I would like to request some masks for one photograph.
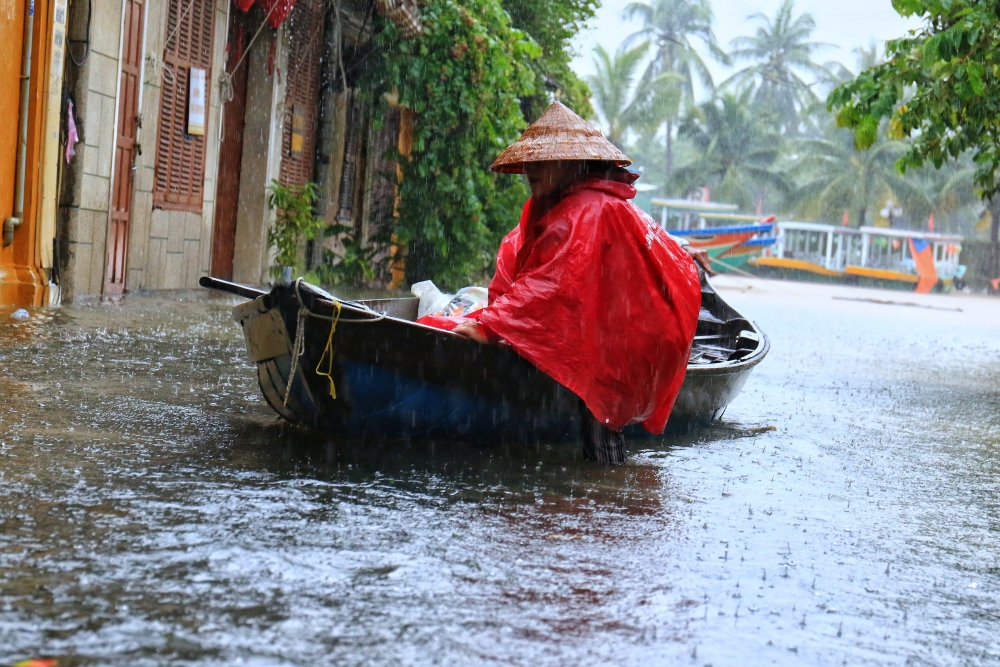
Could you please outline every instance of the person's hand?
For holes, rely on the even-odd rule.
[[[489,343],[482,327],[478,322],[470,319],[457,325],[453,331],[458,334],[464,336],[482,344]]]
[[[683,248],[705,272],[708,276],[715,275],[715,271],[711,268],[711,261],[708,253],[704,250],[687,245]]]

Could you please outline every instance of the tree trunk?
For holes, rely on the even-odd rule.
[[[866,208],[862,207],[859,212],[859,228],[865,225]]]
[[[991,243],[990,248],[990,262],[989,267],[991,279],[1000,277],[1000,242],[997,241],[1000,236],[1000,194],[993,196],[988,205],[991,217],[990,239]]]
[[[666,190],[669,186],[669,182],[671,177],[673,165],[672,152],[672,120],[668,119],[666,123],[666,164],[665,171],[664,196],[668,195],[667,194]]]

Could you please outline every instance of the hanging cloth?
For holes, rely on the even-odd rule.
[[[930,241],[910,238],[908,240],[910,250],[919,279],[915,289],[916,293],[929,293],[939,281],[934,258],[934,248]]]

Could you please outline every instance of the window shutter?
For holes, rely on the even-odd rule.
[[[288,31],[290,35],[287,85],[286,90],[282,144],[282,159],[280,171],[280,182],[284,185],[302,185],[313,180],[321,70],[320,66],[324,21],[323,4],[321,0],[299,0],[289,18]]]
[[[201,212],[203,198],[206,137],[187,135],[188,93],[191,67],[200,68],[206,70],[206,80],[211,83],[212,48],[214,37],[214,14],[215,0],[168,0],[166,33],[168,41],[165,46],[158,133],[153,202],[158,208]],[[207,83],[205,107],[207,114],[212,85]]]

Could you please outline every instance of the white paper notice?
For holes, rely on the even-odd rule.
[[[189,98],[188,113],[187,134],[203,136],[205,132],[206,120],[206,73],[204,69],[196,68],[191,68],[189,80]]]

